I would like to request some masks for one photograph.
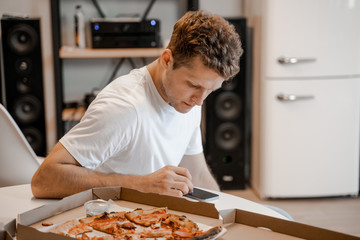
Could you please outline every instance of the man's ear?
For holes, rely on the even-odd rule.
[[[165,49],[162,53],[160,57],[160,63],[163,68],[166,69],[172,68],[173,64],[173,60],[172,51],[169,49]]]

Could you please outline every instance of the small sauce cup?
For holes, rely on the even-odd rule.
[[[86,210],[86,214],[88,218],[89,217],[104,213],[104,212],[108,212],[109,208],[109,205],[107,201],[101,199],[97,199],[95,200],[91,200],[84,203],[84,206]]]

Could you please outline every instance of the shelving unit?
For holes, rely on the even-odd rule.
[[[71,46],[61,46],[59,55],[61,59],[71,59],[94,58],[142,58],[159,57],[164,49],[162,48],[129,48],[107,49],[90,49],[92,48],[82,49]]]
[[[56,94],[55,99],[57,109],[56,110],[57,140],[64,135],[64,124],[62,120],[63,109],[65,104],[63,100],[64,98],[62,61],[66,59],[93,59],[122,58],[151,58],[160,56],[162,52],[163,48],[134,48],[102,49],[81,49],[71,46],[62,45],[61,40],[60,0],[51,0],[52,36],[53,46],[54,73]],[[187,11],[199,9],[199,0],[187,0]]]

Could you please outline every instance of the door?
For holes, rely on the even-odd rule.
[[[360,0],[343,1],[335,0],[268,0],[264,2],[264,13],[262,22],[263,26],[262,40],[265,45],[263,49],[264,70],[263,76],[274,79],[285,78],[321,77],[353,75],[360,74],[360,29],[359,25],[360,21]]]
[[[359,140],[360,78],[347,79],[309,80],[271,80],[265,81],[263,117],[262,136],[262,168],[261,176],[265,197],[295,197],[341,195],[357,194],[359,178]]]

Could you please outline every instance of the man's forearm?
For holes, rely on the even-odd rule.
[[[35,197],[40,198],[60,198],[95,187],[112,186],[121,186],[131,188],[135,188],[142,184],[137,184],[140,177],[116,174],[106,174],[93,171],[82,167],[69,164],[56,164],[54,165],[44,166],[34,175],[32,183],[32,191]]]
[[[116,186],[120,186],[133,189],[144,192],[149,192],[174,196],[181,196],[187,193],[192,189],[191,176],[188,169],[169,165],[147,175],[141,176],[124,175],[115,173],[107,174],[98,172],[82,167],[78,161],[63,147],[61,143],[57,143],[33,177],[31,185],[34,196],[38,198],[60,198],[95,187]]]
[[[186,169],[173,166],[166,166],[153,173],[143,176],[122,175],[114,173],[110,174],[99,173],[76,165],[68,164],[49,164],[48,166],[44,165],[35,173],[32,183],[32,191],[35,197],[40,198],[60,198],[95,187],[116,186],[120,186],[133,189],[144,192],[149,192],[180,197],[184,194],[188,193],[191,188],[192,190],[192,185],[189,179],[189,175]]]
[[[215,179],[212,175],[206,163],[206,161],[204,156],[201,152],[201,154],[193,155],[185,155],[182,160],[180,164],[180,166],[187,168],[190,172],[192,176],[192,181],[194,186],[202,187],[205,188],[213,190],[220,190],[218,185]]]
[[[204,169],[199,177],[196,184],[194,181],[194,185],[197,186],[213,190],[220,191],[219,185],[218,184],[215,179],[212,175],[210,171]]]

